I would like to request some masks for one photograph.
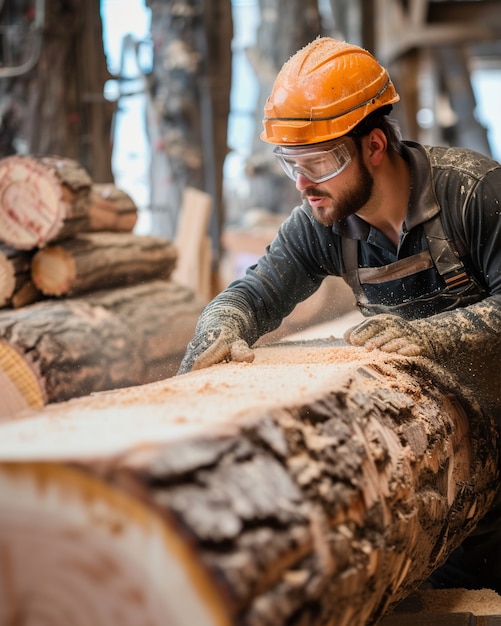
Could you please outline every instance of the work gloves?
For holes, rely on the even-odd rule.
[[[242,362],[253,362],[254,355],[245,338],[250,336],[249,328],[251,324],[250,316],[238,307],[220,303],[215,300],[204,309],[197,324],[194,337],[187,346],[187,350],[178,371],[178,375],[194,370],[201,369],[226,360],[232,360]]]
[[[424,356],[434,359],[437,355],[427,335],[432,330],[427,320],[408,321],[396,315],[388,314],[380,314],[366,320],[358,325],[347,330],[344,335],[345,342],[355,346],[362,346],[370,350],[376,349],[405,356]]]
[[[348,344],[411,357],[420,356],[429,358],[458,378],[460,382],[470,389],[499,415],[501,404],[501,377],[499,373],[499,365],[501,361],[501,296],[492,296],[480,302],[428,317],[409,321],[392,314],[379,314],[344,332],[344,339]]]

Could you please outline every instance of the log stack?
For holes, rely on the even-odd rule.
[[[257,348],[255,362],[223,364],[148,385],[100,393],[21,414],[0,426],[0,626],[23,622],[58,625],[105,626],[144,624],[178,626],[375,626],[402,598],[411,593],[457,547],[490,507],[498,483],[496,429],[473,398],[465,396],[455,380],[425,360],[370,353],[362,349],[319,341]]]
[[[0,375],[8,392],[0,400],[0,418],[25,408],[33,408],[106,389],[148,383],[175,374],[203,306],[193,292],[171,280],[179,256],[175,244],[167,239],[132,233],[137,219],[137,208],[131,198],[112,184],[94,184],[85,170],[74,160],[57,157],[14,156],[0,160]]]

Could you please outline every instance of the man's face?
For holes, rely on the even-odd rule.
[[[287,149],[285,155],[277,155],[288,176],[294,180],[303,200],[307,200],[311,207],[314,218],[323,225],[329,226],[359,211],[371,198],[374,182],[373,178],[362,160],[353,140],[348,138],[319,145],[327,148],[324,153],[313,146],[308,149]],[[341,151],[337,148],[339,143]]]

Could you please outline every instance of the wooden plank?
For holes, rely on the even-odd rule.
[[[197,295],[205,301],[210,300],[211,270],[211,257],[210,240],[207,233],[213,205],[211,196],[207,193],[188,186],[184,191],[181,210],[174,242],[178,251],[178,261],[172,276],[173,280],[193,290]]]

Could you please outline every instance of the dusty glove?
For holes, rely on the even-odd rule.
[[[344,340],[348,343],[355,346],[362,346],[370,350],[376,349],[405,356],[425,356],[429,358],[435,358],[435,351],[419,321],[407,321],[398,316],[390,314],[380,314],[366,320],[358,325],[347,330],[344,334]]]
[[[501,429],[501,378],[499,374],[499,364],[501,360],[501,296],[492,296],[482,301],[466,307],[420,319],[407,321],[397,316],[385,314],[375,316],[346,331],[344,338],[347,343],[372,349],[378,349],[407,356],[421,356],[428,357],[456,376],[463,385],[471,389],[479,401],[497,417]]]
[[[249,320],[245,313],[236,307],[224,306],[212,302],[204,309],[197,325],[194,337],[187,346],[187,350],[177,373],[179,375],[194,370],[201,369],[226,360],[253,362],[254,354],[244,339]]]

